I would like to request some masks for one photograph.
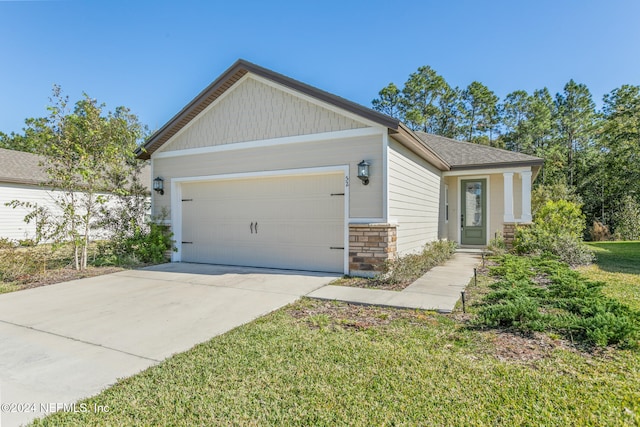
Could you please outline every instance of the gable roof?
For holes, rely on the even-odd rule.
[[[366,119],[396,131],[400,124],[399,120],[335,95],[244,60],[240,59],[229,68],[190,102],[178,113],[148,139],[144,146],[144,150],[140,149],[136,152],[139,158],[146,159],[185,126],[246,74],[251,73],[282,85],[355,114]]]
[[[38,184],[47,181],[48,177],[44,169],[41,164],[45,159],[38,155],[30,153],[0,148],[0,182],[23,184]]]
[[[541,158],[507,150],[456,140],[449,138],[418,131],[413,132],[432,149],[438,153],[449,165],[451,170],[475,169],[491,167],[512,166],[542,166],[544,160]]]

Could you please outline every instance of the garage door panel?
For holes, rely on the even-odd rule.
[[[344,250],[331,248],[341,248],[344,244],[344,196],[336,195],[344,192],[344,175],[340,174],[245,179],[182,184],[182,191],[183,203],[182,241],[189,242],[182,245],[182,261],[339,272],[343,272]],[[249,228],[257,222],[257,230]]]

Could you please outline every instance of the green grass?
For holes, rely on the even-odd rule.
[[[593,242],[588,244],[595,250],[597,261],[595,265],[580,268],[579,271],[591,280],[602,281],[606,283],[603,292],[610,297],[615,298],[633,308],[640,310],[640,242]]]
[[[587,244],[596,251],[597,263],[600,269],[611,272],[616,272],[636,274],[640,274],[640,241],[622,241],[618,242],[591,242]]]
[[[12,282],[6,283],[0,282],[0,294],[6,293],[13,292],[19,289],[19,286]]]
[[[556,349],[545,358],[529,363],[497,360],[491,334],[470,330],[450,318],[432,313],[358,307],[359,321],[345,304],[335,304],[329,314],[298,315],[306,310],[314,310],[326,303],[304,300],[291,307],[281,310],[210,341],[124,381],[85,402],[109,407],[109,413],[57,413],[35,424],[73,426],[106,425],[450,425],[632,425],[640,421],[640,353],[617,351],[599,356],[586,356],[570,350]],[[382,324],[368,324],[361,319],[378,319]]]

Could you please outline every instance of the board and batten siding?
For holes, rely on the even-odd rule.
[[[200,114],[198,118],[192,122],[157,151],[163,152],[269,139],[282,137],[304,135],[362,128],[367,127],[365,124],[293,95],[279,88],[277,84],[260,81],[258,77],[247,75],[239,81],[219,100]]]
[[[422,249],[425,244],[438,239],[440,211],[441,172],[435,167],[394,140],[390,138],[388,154],[388,176],[389,222],[397,222],[397,247],[399,255],[416,252]]]
[[[154,175],[163,177],[165,181],[165,195],[154,194],[154,214],[158,216],[164,209],[170,216],[171,192],[171,178],[192,177],[297,169],[349,165],[350,183],[349,217],[354,218],[383,218],[383,153],[382,134],[371,136],[323,141],[294,143],[283,145],[255,146],[251,148],[183,156],[153,158]],[[370,162],[370,184],[365,186],[357,179],[357,164],[364,159]]]

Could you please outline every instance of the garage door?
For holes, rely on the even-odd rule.
[[[258,178],[192,183],[182,184],[182,261],[191,262],[335,272],[343,272],[344,254],[344,174],[335,174]]]

